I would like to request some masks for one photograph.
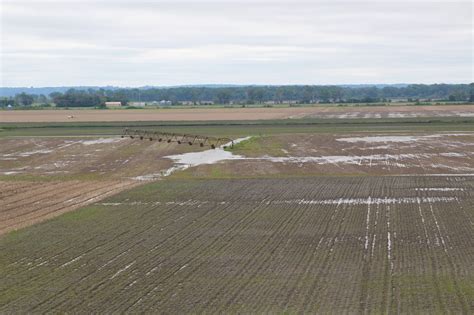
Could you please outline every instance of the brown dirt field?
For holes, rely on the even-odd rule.
[[[39,138],[8,138],[0,139],[0,180],[2,177],[11,178],[34,177],[38,179],[57,180],[83,179],[100,180],[106,179],[119,180],[132,179],[139,176],[157,173],[172,166],[172,160],[162,158],[163,156],[197,150],[196,146],[179,145],[175,143],[164,143],[135,140],[117,137],[47,137]]]
[[[16,182],[0,181],[0,189],[2,193],[0,197],[0,235],[24,227],[28,226],[79,208],[110,196],[121,191],[132,187],[139,184],[135,181],[86,181],[72,180],[70,181],[36,182]]]
[[[347,118],[422,117],[441,116],[474,117],[474,106],[466,105],[434,106],[395,106],[376,107],[372,106],[365,107],[361,106],[353,107],[303,107],[281,108],[214,108],[192,109],[154,109],[132,110],[39,110],[17,111],[0,111],[0,123],[13,122],[67,122],[122,121],[202,121],[225,120],[259,120],[297,118]],[[69,119],[68,116],[75,116]]]
[[[167,159],[159,158],[167,155],[185,152],[194,149],[188,146],[180,146],[174,143],[168,144],[161,144],[116,137],[110,138],[75,138],[18,138],[0,139],[0,235],[13,230],[40,222],[105,198],[111,195],[140,184],[147,180],[160,178],[160,171],[168,169],[173,163]]]

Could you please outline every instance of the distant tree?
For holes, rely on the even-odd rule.
[[[461,89],[458,89],[454,90],[450,96],[450,97],[453,96],[455,101],[467,101],[470,97],[469,92]]]
[[[275,96],[274,99],[276,103],[282,103],[284,99],[284,87],[277,87],[275,92]]]
[[[261,88],[255,87],[251,87],[247,92],[247,97],[249,102],[252,103],[261,103],[263,102],[264,94],[263,90]]]
[[[329,100],[331,96],[330,90],[326,87],[322,87],[319,92],[320,98],[323,102],[329,102]]]
[[[227,104],[230,102],[231,98],[231,92],[227,89],[223,89],[218,92],[217,93],[217,102],[221,104]]]
[[[329,88],[330,96],[333,101],[340,101],[343,97],[344,99],[344,94],[342,89],[340,87],[336,86],[333,86]]]
[[[0,98],[0,107],[7,107],[9,105],[14,105],[15,101],[10,97],[11,98],[2,97],[4,98]]]
[[[108,96],[107,96],[103,102],[108,101],[112,101],[121,102],[122,106],[126,106],[127,105],[129,101],[125,91],[119,90],[117,91],[115,91]]]
[[[85,91],[79,90],[71,89],[62,94],[54,94],[53,99],[54,103],[59,107],[99,107],[104,105],[104,101],[103,98],[93,91]]]
[[[33,95],[27,94],[23,92],[22,93],[15,95],[15,102],[17,105],[24,106],[28,106],[32,104],[33,104],[34,100],[35,99]]]
[[[192,101],[194,105],[196,105],[199,99],[199,91],[195,88],[193,88],[190,92],[191,96],[190,94],[191,101]]]
[[[346,102],[356,102],[388,100],[398,98],[417,100],[418,99],[447,100],[451,94],[453,99],[459,101],[474,101],[474,85],[470,84],[438,84],[426,85],[422,84],[380,86],[321,86],[315,85],[297,86],[293,85],[279,86],[246,86],[224,87],[183,87],[161,88],[143,88],[139,89],[133,88],[116,89],[110,88],[96,88],[84,90],[69,90],[63,93],[54,92],[49,95],[58,106],[68,106],[72,107],[83,106],[98,106],[108,100],[121,102],[136,101],[148,102],[153,101],[169,100],[174,102],[190,101],[194,102],[214,100],[223,103],[233,102],[246,103],[261,103],[265,101],[274,101],[278,103],[285,101],[295,101],[308,102],[312,100]],[[16,100],[20,104],[28,104],[20,95]],[[44,98],[34,95],[36,98],[35,102],[43,102]]]
[[[305,86],[303,90],[303,95],[301,101],[303,103],[307,104],[311,102],[313,98],[313,88],[310,86]]]
[[[61,92],[53,92],[49,94],[49,96],[52,100],[53,99],[64,94],[60,93]]]
[[[38,95],[36,100],[39,104],[40,103],[44,104],[48,102],[48,98],[43,94],[39,94],[41,95]]]

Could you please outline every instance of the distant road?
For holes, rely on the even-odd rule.
[[[79,122],[142,121],[208,121],[231,120],[257,120],[280,119],[313,118],[343,119],[358,118],[394,118],[417,117],[474,117],[474,105],[449,105],[447,106],[391,106],[323,107],[262,108],[214,108],[192,109],[159,109],[97,110],[93,109],[63,110],[28,110],[0,111],[0,123],[13,122]]]

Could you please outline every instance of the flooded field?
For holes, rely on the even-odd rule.
[[[0,251],[6,255],[0,256],[0,312],[135,312],[270,313],[303,311],[310,313],[372,312],[377,313],[442,313],[448,310],[467,314],[473,309],[474,211],[474,132],[414,131],[311,133],[296,132],[266,135],[254,132],[236,139],[234,147],[210,149],[187,145],[109,136],[0,137]]]
[[[1,139],[0,159],[1,215],[0,233],[32,224],[97,201],[118,192],[151,181],[158,180],[171,175],[194,177],[215,177],[218,168],[217,176],[232,177],[272,176],[290,174],[294,176],[323,175],[385,175],[462,174],[466,176],[474,176],[474,133],[432,133],[428,134],[351,135],[285,136],[259,137],[246,137],[235,140],[235,147],[231,151],[220,148],[203,150],[191,146],[143,141],[117,137],[102,137],[74,138],[68,137],[20,138]],[[273,149],[263,154],[245,147],[257,143],[264,151],[267,145]]]
[[[256,137],[241,145],[237,145],[233,152],[242,158],[230,161],[223,167],[218,165],[198,167],[193,173],[200,174],[206,174],[218,169],[225,175],[233,176],[272,175],[302,176],[315,175],[391,175],[456,174],[474,174],[474,133],[398,133],[380,134],[341,134],[333,135],[329,134],[307,135],[283,135],[263,137]]]

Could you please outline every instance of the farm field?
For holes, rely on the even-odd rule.
[[[54,110],[34,110],[0,111],[0,123],[15,122],[88,122],[135,121],[223,121],[285,119],[310,118],[336,119],[379,118],[440,117],[474,117],[474,105],[437,105],[415,106],[398,105],[380,106],[334,106],[255,108],[211,108],[189,109],[152,109],[104,110],[82,109]]]
[[[255,137],[238,145],[231,151],[242,158],[229,161],[224,165],[216,164],[199,166],[181,174],[185,177],[188,173],[193,176],[211,174],[222,177],[283,176],[354,175],[433,174],[459,174],[474,173],[474,132],[421,132],[417,133],[409,132],[393,132],[389,133],[375,132],[371,133],[304,134],[276,135]]]
[[[200,312],[305,312],[338,313],[342,312],[405,313],[470,313],[474,308],[473,276],[474,244],[474,177],[460,176],[438,177],[387,176],[383,177],[324,177],[279,179],[175,180],[161,181],[136,188],[82,209],[3,237],[0,241],[1,258],[0,309],[1,313],[20,312]]]
[[[168,130],[227,136],[243,141],[230,150],[204,150],[196,146],[169,144],[119,137],[120,125],[62,125],[44,128],[40,125],[4,129],[0,134],[0,253],[0,313],[78,312],[245,313],[447,313],[471,313],[474,309],[474,134],[470,120],[458,122],[391,122],[387,124],[353,123],[303,124],[276,123],[248,125],[176,124],[163,127]],[[153,126],[138,124],[137,128],[158,128]]]
[[[0,139],[1,149],[0,163],[1,211],[0,234],[41,221],[94,202],[121,191],[169,175],[184,178],[208,177],[215,178],[282,177],[341,175],[444,174],[457,174],[474,173],[474,133],[465,131],[456,133],[434,132],[425,133],[355,134],[289,134],[266,136],[256,136],[234,147],[231,153],[220,163],[201,163],[182,172],[170,173],[176,166],[170,156],[200,149],[190,146],[137,140],[117,137],[15,137]]]
[[[0,235],[10,231],[52,218],[66,212],[74,210],[98,200],[132,187],[137,184],[131,181],[120,181],[108,180],[100,181],[68,180],[54,181],[45,182],[29,181],[0,181]]]
[[[303,1],[103,0],[65,1],[1,0],[0,115],[0,315],[47,314],[95,315],[138,314],[152,315],[227,314],[429,315],[448,314],[474,315],[474,106],[472,1]]]
[[[144,181],[159,178],[161,173],[173,165],[172,161],[161,157],[167,155],[185,152],[194,148],[186,146],[180,146],[175,143],[167,144],[160,144],[121,138],[117,137],[84,137],[8,138],[0,140],[0,234],[50,218],[101,199],[113,194],[140,184]]]

